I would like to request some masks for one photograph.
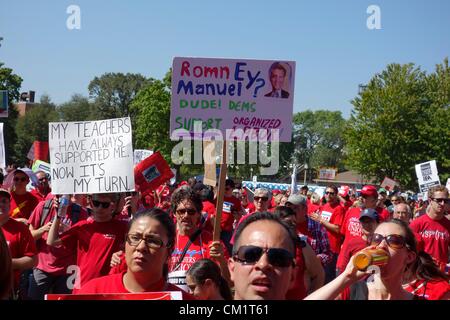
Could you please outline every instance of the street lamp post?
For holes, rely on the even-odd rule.
[[[304,167],[304,184],[302,185],[306,185],[306,174],[308,167],[308,166],[305,162]]]

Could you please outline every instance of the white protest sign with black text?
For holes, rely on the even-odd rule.
[[[440,185],[440,181],[439,179],[438,172],[435,159],[427,162],[418,164],[415,166],[416,174],[418,178],[418,182],[419,186],[421,192],[427,192],[429,188]]]
[[[3,130],[3,123],[0,123],[0,168],[6,168],[5,153],[4,139]]]
[[[134,190],[133,152],[132,145],[132,131],[130,118],[120,118],[97,121],[65,122],[49,123],[49,141],[52,187],[52,193],[57,194],[74,194],[124,192]]]

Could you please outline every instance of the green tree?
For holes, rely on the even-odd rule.
[[[292,154],[291,162],[295,161],[299,164],[308,164],[309,169],[317,169],[321,166],[336,167],[342,170],[344,165],[342,164],[344,143],[342,133],[345,127],[346,122],[340,111],[317,110],[317,111],[306,110],[295,114],[293,121],[294,128],[293,133],[294,152]],[[315,170],[307,170],[311,173]],[[312,178],[310,173],[309,179]]]
[[[40,98],[40,103],[35,106],[27,112],[24,116],[19,118],[17,122],[16,129],[17,140],[15,145],[15,149],[17,153],[16,163],[22,166],[28,163],[28,161],[26,157],[30,148],[34,141],[48,141],[48,126],[49,122],[59,121],[59,116],[55,104],[53,104],[48,96],[44,95]]]
[[[88,98],[83,96],[79,94],[74,94],[68,102],[64,103],[57,108],[58,113],[59,111],[61,121],[78,121],[95,120],[93,118],[94,112],[94,108],[93,104],[89,102]]]
[[[19,76],[13,73],[12,69],[4,67],[4,63],[0,62],[0,90],[8,90],[9,115],[8,118],[0,118],[0,122],[4,123],[4,130],[3,128],[5,146],[6,160],[7,164],[13,163],[16,158],[16,153],[14,149],[14,145],[17,139],[16,135],[15,130],[18,114],[17,110],[13,106],[13,101],[19,101],[20,90],[23,79]]]
[[[95,107],[94,112],[94,118],[97,120],[129,116],[133,116],[130,105],[138,92],[147,85],[152,82],[152,79],[148,79],[139,74],[133,74],[129,73],[125,74],[121,73],[106,73],[99,77],[96,77],[90,82],[88,87],[90,98],[93,98]]]
[[[366,176],[376,176],[380,182],[387,176],[398,180],[404,188],[417,189],[417,182],[414,168],[415,164],[435,159],[442,179],[447,176],[450,168],[449,158],[450,150],[450,134],[449,130],[450,116],[448,109],[450,98],[450,71],[447,58],[443,64],[436,67],[436,72],[428,76],[412,63],[404,65],[396,64],[391,64],[383,71],[372,78],[364,91],[352,101],[354,108],[345,133],[347,144],[348,165]]]

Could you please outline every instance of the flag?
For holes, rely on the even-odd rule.
[[[48,162],[49,148],[49,143],[46,141],[34,141],[34,159],[32,160],[41,160],[45,162]]]

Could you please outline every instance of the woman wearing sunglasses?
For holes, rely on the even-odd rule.
[[[87,281],[100,276],[107,275],[110,270],[110,262],[112,254],[120,250],[124,244],[127,224],[114,218],[118,197],[116,193],[107,193],[103,194],[93,194],[91,198],[90,203],[92,210],[92,219],[80,221],[65,232],[59,235],[60,218],[57,214],[50,228],[47,239],[47,245],[57,247],[62,245],[73,252],[77,252],[77,266],[79,267],[80,285],[83,286]],[[79,288],[76,281],[73,293],[80,289]]]
[[[186,273],[194,262],[203,258],[208,258],[213,260],[218,264],[225,279],[229,280],[229,275],[227,265],[227,260],[229,256],[222,241],[214,241],[211,233],[201,228],[201,222],[202,202],[199,196],[189,186],[183,186],[174,192],[171,199],[172,204],[172,214],[174,214],[176,221],[176,234],[175,247],[172,253],[169,265],[169,281],[180,286],[184,290],[189,291],[186,282]]]
[[[310,295],[305,299],[312,300],[330,300],[334,299],[347,287],[373,274],[372,281],[368,281],[367,286],[367,300],[410,300],[423,298],[416,295],[404,289],[403,282],[407,279],[413,278],[420,279],[436,280],[440,278],[445,279],[446,275],[439,271],[436,265],[432,264],[423,264],[421,257],[423,253],[418,253],[416,239],[413,233],[406,223],[400,220],[393,219],[391,221],[380,224],[376,229],[370,241],[371,247],[384,250],[389,256],[389,260],[387,264],[379,267],[378,271],[360,271],[353,265],[354,255],[350,260],[345,270],[334,280]]]
[[[167,213],[160,209],[156,208],[135,214],[129,224],[128,231],[126,234],[125,255],[127,269],[123,272],[102,277],[91,280],[84,285],[76,294],[138,293],[145,292],[176,291],[181,291],[179,288],[167,282],[168,264],[174,246],[175,238],[175,228],[173,222]],[[194,297],[182,291],[183,299],[194,299]]]

